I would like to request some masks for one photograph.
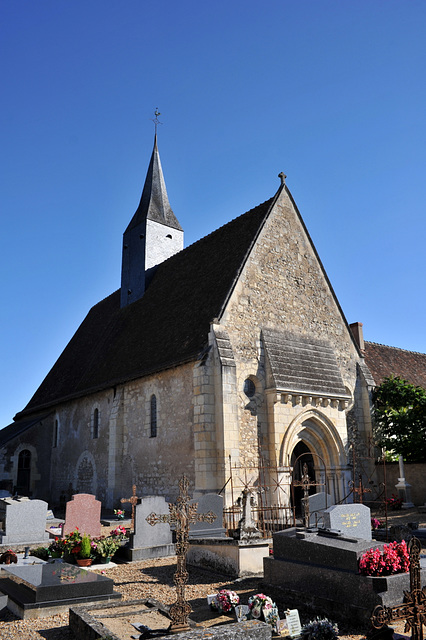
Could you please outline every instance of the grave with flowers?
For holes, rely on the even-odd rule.
[[[347,531],[295,528],[273,534],[274,556],[264,560],[264,585],[290,605],[298,605],[303,598],[304,605],[316,612],[320,611],[336,620],[349,619],[362,625],[367,624],[374,608],[379,605],[392,606],[398,604],[404,591],[409,590],[410,585],[408,552],[405,542],[385,544],[350,536]],[[426,584],[426,569],[422,569],[421,583]],[[354,514],[359,505],[351,505]]]

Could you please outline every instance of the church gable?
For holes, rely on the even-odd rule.
[[[326,341],[332,348],[345,385],[355,382],[355,364],[359,359],[360,355],[341,309],[318,256],[301,218],[286,187],[284,185],[260,231],[222,316],[220,320],[230,334],[235,355],[239,354],[241,362],[258,361],[261,329],[268,329],[281,332],[291,331],[294,336]]]

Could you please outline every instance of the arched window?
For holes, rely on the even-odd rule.
[[[94,408],[93,419],[93,439],[97,439],[99,436],[99,412],[98,408]]]
[[[150,403],[150,437],[156,437],[157,435],[157,400],[155,395],[154,394],[151,396]]]
[[[253,398],[256,392],[256,389],[254,381],[250,378],[247,378],[244,382],[244,391],[245,395],[249,398]]]
[[[19,495],[29,496],[31,464],[31,453],[28,449],[24,449],[19,453],[18,460],[18,467],[17,480],[16,493]]]
[[[58,419],[55,419],[53,434],[53,446],[55,449],[58,445],[59,429],[59,423]]]

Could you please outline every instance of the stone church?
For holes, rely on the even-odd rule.
[[[360,323],[349,326],[282,173],[278,190],[273,197],[184,249],[183,231],[169,204],[156,138],[140,202],[123,236],[121,288],[93,307],[25,408],[16,415],[13,423],[0,431],[0,486],[17,493],[48,500],[53,507],[67,491],[94,493],[106,508],[116,508],[135,483],[139,496],[159,494],[174,500],[181,475],[187,474],[193,495],[222,491],[228,506],[234,500],[229,481],[231,472],[256,486],[262,471],[270,505],[277,499],[277,486],[282,488],[281,502],[291,500],[289,489],[295,462],[302,454],[309,458],[311,473],[337,501],[346,497],[352,476],[351,441],[368,445],[371,436],[370,393],[375,383],[373,368],[369,368]],[[426,357],[419,354],[423,372]]]

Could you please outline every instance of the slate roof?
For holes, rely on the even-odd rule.
[[[296,393],[308,393],[333,397],[348,397],[334,353],[333,347],[326,341],[307,336],[295,335],[289,332],[281,332],[269,329],[263,329],[262,334],[271,367],[275,385],[278,390]]]
[[[365,361],[373,376],[376,385],[380,385],[385,377],[397,376],[409,381],[416,386],[420,386],[426,389],[426,354],[404,350],[399,348],[384,345],[365,341],[364,345],[365,349]]]
[[[140,224],[146,219],[152,220],[179,230],[183,230],[180,225],[171,208],[169,201],[164,179],[157,143],[157,137],[155,134],[154,145],[139,205],[135,213],[126,230],[127,231]]]
[[[15,418],[50,407],[58,403],[185,363],[196,360],[206,346],[211,321],[220,315],[242,267],[274,200],[270,199],[163,262],[156,268],[149,286],[141,299],[120,309],[120,290],[115,292],[92,308],[71,340],[26,407]]]

